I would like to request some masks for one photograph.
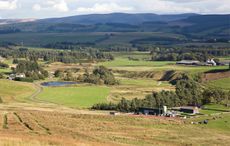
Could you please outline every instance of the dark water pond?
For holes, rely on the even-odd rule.
[[[65,86],[70,85],[74,85],[79,83],[75,82],[60,82],[56,81],[58,82],[55,81],[53,82],[47,82],[41,83],[42,86],[53,87]]]

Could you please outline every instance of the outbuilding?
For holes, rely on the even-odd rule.
[[[150,115],[159,115],[163,114],[163,109],[161,108],[139,108],[137,113],[139,114]]]
[[[199,112],[199,108],[197,107],[191,106],[188,106],[184,107],[180,107],[180,112],[182,112],[192,114],[198,114]]]
[[[182,60],[177,62],[176,63],[176,64],[183,65],[200,65],[201,62],[196,60]]]

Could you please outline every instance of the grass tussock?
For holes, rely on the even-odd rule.
[[[3,119],[3,124],[2,128],[4,129],[8,129],[8,121],[7,114],[4,114]]]

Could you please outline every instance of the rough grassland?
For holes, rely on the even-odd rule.
[[[230,138],[229,127],[225,121],[229,121],[230,116],[227,113],[224,118],[218,119],[214,121],[210,121],[210,124],[206,125],[193,125],[188,121],[184,123],[182,120],[178,119],[158,117],[143,117],[128,115],[115,116],[103,115],[97,115],[79,114],[59,112],[51,111],[53,112],[30,110],[26,110],[24,111],[20,109],[20,111],[15,111],[25,123],[26,122],[34,131],[30,131],[25,127],[23,126],[17,121],[12,113],[8,113],[8,120],[9,129],[0,129],[0,136],[10,137],[9,144],[20,144],[24,145],[33,144],[41,145],[45,144],[54,145],[69,145],[106,146],[124,145],[131,146],[151,146],[155,145],[160,146],[166,145],[170,146],[193,145],[216,145],[227,146],[230,142]],[[49,134],[38,125],[42,125],[51,131]],[[15,143],[10,141],[15,139]],[[190,120],[196,120],[195,118]]]
[[[170,87],[171,85],[167,82],[157,82],[156,80],[146,79],[132,79],[126,78],[123,78],[119,79],[121,85],[131,85],[143,87],[147,86],[148,87],[154,87],[152,88],[157,87]]]
[[[0,80],[0,96],[2,97],[4,102],[8,102],[16,100],[22,100],[33,94],[36,90],[36,89],[33,84],[29,83],[18,82],[6,80]]]
[[[86,108],[91,106],[96,103],[106,102],[106,98],[108,95],[110,91],[111,90],[107,87],[93,86],[86,86],[84,87],[45,87],[43,92],[37,97],[39,99],[50,102],[68,106],[73,107],[81,107]]]
[[[208,85],[212,87],[216,87],[227,90],[230,90],[230,78],[224,78],[222,79],[216,80],[208,82]]]

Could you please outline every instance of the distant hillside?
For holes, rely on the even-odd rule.
[[[168,15],[160,15],[148,13],[140,14],[136,14],[116,13],[112,13],[110,14],[95,14],[85,15],[75,16],[60,18],[54,18],[48,19],[38,20],[38,22],[43,23],[61,23],[80,24],[89,24],[87,25],[93,24],[104,23],[102,24],[109,23],[121,23],[135,25],[141,24],[145,22],[161,21],[165,22],[179,20],[187,18],[191,16],[194,16],[198,14],[188,14]]]
[[[217,34],[215,35],[230,37],[229,28],[230,30],[230,15],[201,15],[199,16],[192,16],[187,18],[183,20],[181,20],[181,22],[190,24],[192,24],[188,26],[183,28],[181,31],[181,32],[186,33],[197,33],[201,34],[201,33],[209,35],[211,34],[212,35]]]
[[[25,32],[41,32],[46,33],[53,32],[57,33],[64,32],[159,32],[180,34],[184,35],[189,38],[198,38],[202,39],[213,38],[224,38],[230,39],[230,15],[208,15],[188,14],[168,15],[146,14],[136,14],[114,13],[111,14],[99,14],[85,15],[57,18],[43,19],[22,23],[21,24],[22,20],[12,21],[0,20],[0,23],[6,23],[6,25],[0,25],[0,34],[12,33]],[[152,40],[152,38],[145,38],[148,40]]]

